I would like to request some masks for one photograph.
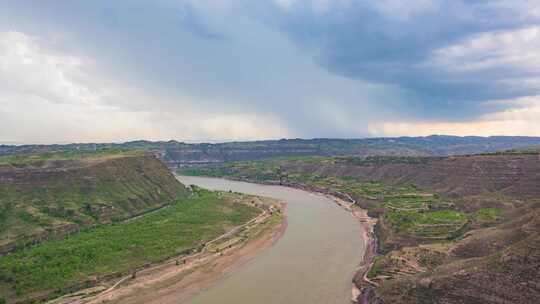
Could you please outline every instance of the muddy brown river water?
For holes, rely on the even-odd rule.
[[[282,238],[273,246],[222,279],[218,283],[186,302],[192,304],[228,303],[245,304],[261,303],[266,304],[343,304],[350,303],[351,295],[352,277],[364,252],[361,227],[356,219],[349,213],[334,203],[329,198],[304,191],[280,186],[270,186],[212,178],[178,176],[179,180],[185,184],[192,184],[212,190],[230,190],[250,194],[270,197],[286,201],[288,205],[288,226]]]

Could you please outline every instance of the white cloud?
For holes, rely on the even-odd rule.
[[[40,39],[14,31],[0,33],[0,142],[120,141],[143,138],[148,139],[195,139],[200,140],[276,138],[291,135],[277,118],[247,110],[241,113],[222,111],[196,107],[198,100],[181,100],[157,93],[118,83],[104,71],[99,71],[90,59],[56,53],[46,48]]]
[[[74,76],[85,63],[81,58],[66,56],[60,56],[46,52],[39,47],[37,39],[18,32],[11,31],[0,33],[0,79],[3,89],[27,95],[33,95],[38,96],[51,102],[76,102],[80,103],[91,102],[95,97],[88,88],[71,80],[70,75]]]
[[[540,66],[540,26],[535,26],[513,30],[489,32],[476,35],[465,40],[458,44],[443,48],[435,51],[431,62],[436,65],[441,66],[452,72],[460,72],[475,71],[496,68],[511,68],[534,72],[538,74]]]
[[[433,12],[439,8],[439,4],[438,1],[428,0],[416,0],[412,1],[392,0],[379,0],[373,2],[373,5],[377,11],[389,18],[394,18],[398,19],[402,21],[406,21],[411,19],[415,17],[416,15],[428,12]]]
[[[291,9],[293,7],[299,5],[303,5],[308,7],[318,14],[323,14],[328,12],[333,9],[338,8],[345,8],[356,0],[274,0],[274,2],[277,6],[286,11]]]
[[[284,9],[289,9],[295,2],[295,0],[275,0],[275,3],[280,7]]]
[[[199,123],[204,133],[210,135],[210,137],[218,139],[220,138],[240,140],[241,139],[258,139],[279,138],[290,134],[290,133],[277,118],[252,114],[232,114],[230,115],[221,115],[213,117],[204,118],[198,122],[193,122],[194,124]]]

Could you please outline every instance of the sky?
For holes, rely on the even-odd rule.
[[[466,135],[519,135],[540,136],[540,2],[520,0],[407,0],[199,0],[113,1],[3,0],[0,12],[0,143],[118,142],[139,139],[155,140],[212,141],[330,137],[348,138],[390,136],[423,136],[433,134]]]

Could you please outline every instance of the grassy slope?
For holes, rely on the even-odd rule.
[[[179,183],[163,164],[152,156],[137,152],[112,151],[92,153],[59,153],[4,157],[0,158],[0,235],[0,249],[6,250],[15,245],[20,247],[38,240],[58,237],[81,228],[125,219],[166,205],[176,200],[187,197],[187,189]]]
[[[35,164],[39,162],[54,161],[61,161],[72,160],[87,161],[108,159],[129,156],[143,156],[144,152],[137,150],[109,149],[103,149],[105,150],[89,151],[84,151],[70,150],[44,153],[24,154],[18,154],[2,156],[0,158],[0,165],[7,165],[22,166]]]
[[[0,258],[0,291],[8,298],[28,295],[35,292],[57,290],[61,293],[68,286],[87,281],[93,276],[101,276],[125,272],[134,268],[191,250],[223,233],[229,228],[244,223],[258,214],[258,209],[235,202],[236,197],[231,194],[222,195],[198,189],[195,197],[179,201],[169,207],[130,221],[100,227],[85,231],[62,240],[50,241]]]

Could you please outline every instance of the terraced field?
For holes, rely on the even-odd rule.
[[[391,224],[393,230],[399,234],[404,235],[428,238],[433,238],[448,239],[455,235],[468,221],[468,217],[464,214],[460,212],[452,210],[442,210],[438,211],[429,212],[407,211],[389,211],[385,216]]]
[[[429,240],[444,239],[451,239],[459,236],[469,221],[475,217],[456,210],[452,201],[442,199],[439,194],[422,191],[413,185],[388,185],[379,181],[361,181],[352,176],[330,176],[316,172],[286,171],[282,169],[285,163],[304,163],[312,165],[332,164],[353,161],[348,158],[338,158],[320,157],[306,158],[299,158],[276,159],[254,162],[241,162],[218,166],[202,168],[192,168],[182,171],[183,174],[219,176],[225,176],[258,181],[273,181],[291,184],[300,184],[335,192],[346,193],[356,200],[363,201],[368,210],[381,212],[386,214],[380,218],[390,230],[388,234]],[[392,162],[423,163],[426,161],[415,161],[408,158],[392,158]],[[368,164],[381,162],[381,159],[377,158],[372,160],[367,160]]]

